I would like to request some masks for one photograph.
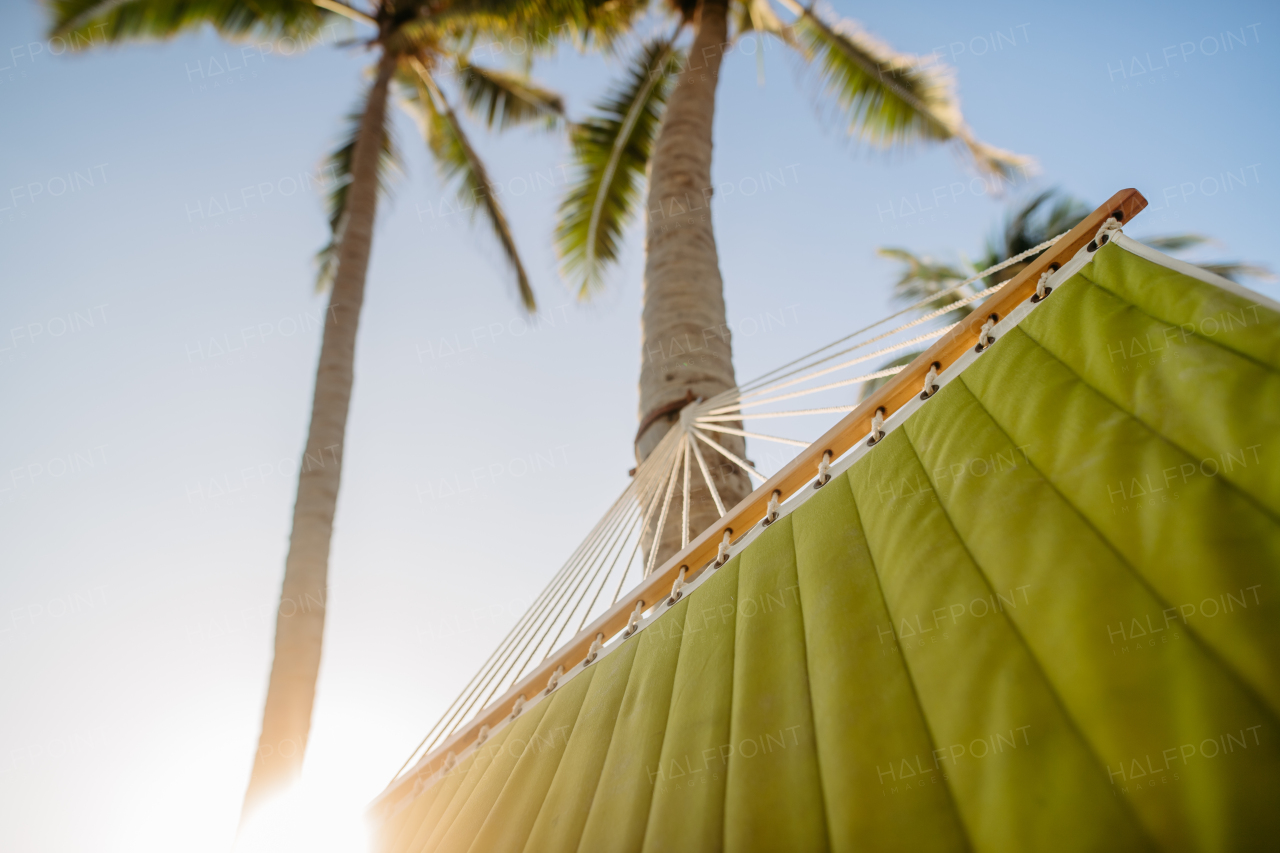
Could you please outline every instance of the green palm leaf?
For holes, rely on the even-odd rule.
[[[423,63],[412,57],[409,61],[416,85],[408,92],[407,104],[419,121],[437,167],[446,183],[458,183],[458,197],[464,209],[470,210],[473,220],[477,213],[483,212],[500,244],[506,259],[515,273],[518,294],[525,309],[531,312],[536,310],[536,302],[528,277],[518,253],[505,213],[491,190],[492,184],[486,168],[467,138],[455,113]]]
[[[1267,266],[1240,262],[1219,262],[1198,264],[1203,269],[1238,283],[1241,278],[1254,278],[1264,281],[1277,281],[1277,274]]]
[[[622,83],[596,107],[598,114],[572,127],[571,135],[578,176],[561,205],[556,233],[556,247],[561,258],[563,274],[577,284],[579,298],[586,298],[601,285],[604,267],[617,260],[623,230],[633,215],[662,118],[665,103],[682,60],[671,39],[659,39],[643,46]]]
[[[729,9],[736,41],[749,33],[770,34],[796,47],[791,31],[778,17],[769,4],[769,0],[737,0]],[[757,64],[757,80],[760,85],[764,85],[765,80],[764,63],[764,47],[762,43],[757,46],[755,53]]]
[[[279,34],[300,35],[317,31],[330,14],[308,0],[53,0],[50,4],[54,18],[53,35],[65,38],[72,49],[86,48],[102,41],[115,42],[137,39],[162,39],[211,25],[222,35],[232,38],[242,38],[254,35]]]
[[[356,140],[365,106],[363,100],[348,117],[348,129],[343,145],[328,157],[326,171],[335,178],[336,183],[328,198],[329,219],[331,232],[330,241],[316,256],[318,270],[316,286],[317,292],[327,291],[332,285],[338,269],[338,252],[346,222],[346,208],[348,191],[352,177],[351,170]],[[405,172],[390,127],[385,125],[382,132],[382,149],[378,165],[379,192],[381,196],[389,196],[393,179]]]
[[[879,256],[898,261],[904,265],[899,278],[893,287],[894,298],[900,301],[913,304],[940,293],[968,278],[970,274],[948,264],[936,261],[928,256],[918,256],[907,249],[890,247],[882,247],[876,250]],[[976,291],[970,286],[967,292],[963,290],[944,294],[921,308],[926,311],[932,311],[957,302]],[[956,309],[957,319],[971,312],[974,308],[970,305]]]
[[[459,63],[457,74],[465,105],[470,113],[484,121],[488,128],[505,129],[514,125],[540,124],[550,130],[558,127],[564,118],[564,106],[562,98],[557,94],[534,84],[522,75],[467,63]]]
[[[849,133],[881,147],[898,147],[918,140],[955,141],[964,147],[980,170],[1004,176],[1028,172],[1033,160],[978,142],[963,121],[951,75],[933,59],[898,53],[846,20],[830,25],[810,9],[801,8],[794,0],[783,0],[798,16],[792,27],[803,55],[813,67],[822,96],[834,102],[833,111],[844,122]]]
[[[635,17],[647,7],[647,0],[453,0],[434,9],[429,18],[405,24],[400,31],[410,39],[419,39],[431,32],[448,35],[459,47],[454,52],[465,56],[468,47],[481,35],[504,45],[511,55],[529,61],[534,57],[554,54],[561,42],[569,40],[583,50],[591,47],[610,50],[628,33]]]
[[[1206,236],[1192,233],[1173,235],[1159,237],[1145,238],[1142,242],[1147,245],[1165,252],[1175,252],[1217,242]]]

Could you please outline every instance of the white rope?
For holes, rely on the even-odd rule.
[[[981,352],[996,341],[991,333],[996,323],[995,315],[990,315],[984,323],[981,328],[978,342],[975,348],[976,352]]]
[[[826,368],[804,376],[794,378],[742,396],[747,397],[776,390],[833,372],[855,364],[864,362],[885,354],[907,348],[921,342],[942,336],[960,324],[954,323],[895,344]]]
[[[830,481],[830,466],[832,455],[830,451],[824,451],[818,465],[818,476],[815,484],[815,488],[820,487]]]
[[[638,506],[633,509],[632,524],[622,536],[615,534],[613,538],[604,551],[601,559],[594,570],[587,579],[581,593],[576,599],[568,610],[568,615],[554,638],[544,653],[544,660],[557,646],[561,637],[571,622],[573,614],[577,612],[582,602],[602,572],[608,560],[608,554],[613,551],[614,546],[622,544],[618,552],[597,589],[596,594],[584,612],[578,630],[584,625],[608,577],[625,547],[625,543],[635,528],[635,520],[639,518]],[[581,581],[573,587],[575,592]],[[555,622],[559,622],[559,614],[556,615]],[[541,639],[537,647],[543,646]],[[569,596],[574,595],[571,590]],[[564,611],[565,605],[560,609]]]
[[[966,306],[973,302],[995,293],[1005,286],[1007,281],[995,285],[950,304],[867,340],[828,356],[824,361],[856,350],[899,333]],[[783,384],[753,391],[742,396],[746,398],[778,388],[798,383],[831,372],[831,368],[810,374],[806,377],[799,377]],[[876,351],[875,355],[899,349],[927,338],[927,336],[918,338]],[[946,331],[958,324],[952,324],[941,331]],[[847,366],[855,362],[845,362],[840,366]]]
[[[603,632],[599,632],[593,641],[589,649],[585,664],[589,664],[595,661],[598,657],[602,650],[604,637]]]
[[[688,566],[682,566],[677,577],[673,583],[671,593],[666,602],[668,606],[674,605],[682,596],[682,590],[685,585],[688,571]]]
[[[1109,216],[1103,223],[1097,232],[1092,242],[1088,248],[1090,252],[1096,251],[1109,242],[1111,235],[1122,232],[1122,221]]]
[[[695,428],[690,428],[693,435],[745,470],[751,475],[764,482],[767,478],[759,472],[745,460],[734,454],[726,448],[711,439],[699,430]]]
[[[511,654],[531,629],[536,633],[537,629],[534,624],[538,616],[554,605],[555,595],[569,580],[576,564],[597,534],[633,492],[636,484],[632,483],[622,494],[585,540],[578,547],[543,591],[473,677],[433,726],[397,773],[401,773],[425,746],[428,751],[437,743],[461,725],[479,697],[490,687],[493,674],[505,664]]]
[[[807,447],[810,442],[779,437],[736,429],[700,421],[700,426],[704,429],[746,437],[754,438],[801,447]]]
[[[720,517],[725,516],[725,508],[713,481],[706,462],[696,441],[691,441],[690,445],[698,464],[703,477],[708,487]]]
[[[650,504],[640,530],[640,534],[637,538],[621,574],[613,597],[610,603],[610,608],[615,604],[637,553],[643,541],[643,535],[646,530],[653,511],[656,507],[657,492]]]
[[[781,494],[780,490],[774,490],[770,496],[767,508],[766,516],[763,523],[766,526],[774,521],[779,517],[780,511],[779,499]]]
[[[518,679],[526,669],[558,618],[560,614],[556,614],[555,619],[551,619],[551,611],[555,605],[557,598],[553,596],[548,600],[541,619],[535,626],[531,622],[532,632],[527,632],[521,636],[527,637],[522,647],[511,657],[512,648],[498,665],[499,668],[509,660],[506,670],[495,679],[490,679],[480,690],[476,695],[477,699],[487,688],[488,694],[478,702],[480,707],[485,707],[503,685]],[[646,480],[640,485],[642,492],[648,490],[649,485],[653,485],[652,480],[652,472],[662,469],[650,467],[649,471],[644,473],[650,475],[643,478],[638,470],[636,481]],[[662,457],[668,458],[671,451],[672,442],[668,442],[665,435],[663,440],[655,450],[655,455],[660,449]],[[581,561],[582,567],[571,577],[578,578],[588,570],[593,554],[587,554]],[[476,699],[473,699],[454,727],[455,729],[466,717],[466,713],[476,706]],[[655,485],[651,510],[660,492],[660,483]],[[535,643],[534,638],[547,622],[551,623]],[[560,590],[574,581],[567,576],[565,582],[560,585]],[[510,675],[515,669],[515,676]],[[565,609],[562,603],[561,612]],[[528,658],[524,657],[528,651]],[[519,662],[525,658],[523,663]]]
[[[640,517],[638,512],[633,520],[632,524],[623,540],[623,547],[617,551],[609,568],[604,574],[592,600],[583,613],[582,618],[575,633],[581,632],[608,580],[617,565],[620,558],[625,549],[625,542],[629,540],[636,527]],[[622,576],[625,578],[625,571]]]
[[[885,433],[883,429],[885,408],[880,406],[873,414],[871,436],[867,443],[869,446],[874,444],[884,437]]]
[[[658,494],[661,490],[656,490],[646,512],[637,537],[620,574],[617,587],[609,605],[611,607],[615,604],[630,570],[631,566],[642,543],[644,531],[648,529],[649,522],[656,507]],[[667,439],[676,433],[672,429],[660,442],[654,453],[643,462],[642,466],[657,455],[658,450],[662,448]]]
[[[723,532],[721,541],[719,544],[717,556],[715,564],[718,567],[723,565],[729,560],[729,552],[731,537],[731,530],[727,529]]]
[[[555,690],[564,671],[562,665],[558,665],[555,670],[549,678],[547,685],[544,691],[544,695],[548,695]]]
[[[656,559],[661,545],[661,538],[674,490],[676,479],[676,475],[683,453],[678,453],[672,467],[662,508],[657,524],[644,574],[646,578],[652,571],[656,563]]]
[[[689,445],[692,441],[686,433],[683,437],[683,452],[682,513],[682,548],[687,547],[690,537],[690,498],[691,475],[689,453]]]
[[[694,422],[700,425],[705,425],[709,423],[746,420],[779,417],[802,416],[807,415],[833,413],[846,413],[854,410],[857,406],[849,405],[795,410],[789,410],[773,412],[753,413],[699,417]]]
[[[888,376],[895,375],[905,369],[906,365],[901,365],[886,368],[870,373],[811,388],[746,403],[740,403],[723,406],[708,411],[707,415],[717,415],[749,407],[757,406],[842,387]]]
[[[765,381],[772,381],[769,377],[810,358],[845,341],[849,340],[899,316],[913,311],[938,299],[956,292],[977,281],[984,279],[997,272],[1041,252],[1055,244],[1064,236],[1065,232],[1040,244],[990,267],[947,289],[925,297],[908,306],[809,353],[757,377],[750,381],[739,386],[743,390],[754,387]],[[814,366],[822,361],[818,361],[808,366]]]
[[[545,631],[534,641],[532,635],[515,658],[517,662],[528,649],[529,655],[515,671],[514,679],[518,679],[536,656],[536,651],[543,646],[550,632],[560,621],[571,601],[575,603],[569,611],[569,620],[590,587],[590,580],[580,596],[575,601],[574,597],[584,580],[590,577],[594,579],[591,568],[598,556],[607,559],[607,554],[618,540],[618,531],[625,522],[625,515],[615,527],[611,542],[606,538],[597,543],[584,560],[582,568],[575,574],[571,587],[561,596],[559,610],[543,618],[534,633],[546,626]],[[567,625],[567,620],[560,628],[547,653],[552,649]],[[507,675],[515,665],[515,661],[495,686],[495,693],[497,687],[506,682]],[[596,574],[601,569],[596,565]]]
[[[607,559],[607,555],[620,540],[623,544],[629,536],[632,530],[628,530],[626,537],[619,540],[615,534],[614,541],[608,547],[605,552],[604,557],[594,572],[590,577],[580,596],[573,602],[573,606],[568,611],[568,617],[561,626],[555,637],[550,644],[546,646],[546,650],[544,654],[544,659],[548,655],[556,648],[561,636],[568,627],[572,620],[572,615],[576,612],[592,586],[595,582],[595,578],[600,574]],[[606,575],[591,603],[584,612],[582,621],[580,622],[578,630],[580,630],[588,617],[598,598],[599,591],[603,589],[604,584],[607,579]],[[611,573],[621,553],[621,550],[625,550],[625,543],[622,548],[610,566],[609,571]],[[535,648],[542,647],[545,637],[544,633],[544,637],[540,640]],[[580,580],[568,596],[572,596],[581,582]],[[651,466],[648,471],[660,470],[660,466]],[[660,488],[660,483],[655,489],[655,498],[657,492]],[[553,623],[560,621],[558,613]],[[664,442],[659,442],[659,447],[664,447]],[[566,600],[566,604],[561,607],[562,613],[567,605]],[[664,448],[668,453],[670,448]],[[678,460],[674,464],[679,465]],[[666,436],[663,437],[665,442]],[[638,477],[640,472],[637,472]]]
[[[931,364],[925,377],[920,398],[927,399],[933,395],[939,388],[937,383],[940,364],[936,361]]]
[[[1033,300],[1037,302],[1044,299],[1052,289],[1047,286],[1052,273],[1056,270],[1046,270],[1040,276],[1037,283],[1035,294]]]
[[[638,600],[632,613],[629,619],[628,624],[622,635],[623,639],[629,638],[636,631],[638,624],[641,619],[643,610],[645,604],[643,600]]]
[[[551,631],[558,623],[574,593],[590,568],[594,554],[583,562],[583,568],[576,574],[572,589],[567,592],[559,602],[559,610],[553,613],[549,610],[527,638],[524,644],[511,660],[505,671],[495,680],[491,682],[489,693],[481,703],[479,707],[485,707],[504,685],[517,681],[526,670],[535,657],[538,649],[542,647]],[[537,636],[540,630],[542,636]],[[552,603],[553,610],[556,602]]]

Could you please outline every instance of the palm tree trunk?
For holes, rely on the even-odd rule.
[[[301,466],[289,549],[277,619],[274,653],[259,744],[243,805],[241,819],[294,782],[300,774],[309,733],[321,652],[327,600],[327,569],[341,469],[346,424],[353,381],[354,352],[369,259],[377,204],[377,167],[381,149],[389,82],[395,66],[395,56],[384,52],[362,118],[355,147],[346,210],[348,215],[339,250],[339,265],[331,294],[317,373],[309,432]]]
[[[727,0],[702,0],[689,60],[670,98],[651,164],[647,210],[646,259],[643,294],[640,412],[643,429],[636,442],[637,459],[644,460],[679,416],[675,411],[654,419],[653,414],[691,395],[705,399],[735,385],[722,285],[710,211],[712,144],[712,128],[719,69],[727,46]],[[744,471],[704,446],[720,496],[728,509],[752,490]],[[694,474],[690,497],[690,535],[694,537],[719,517],[701,476]],[[665,526],[656,566],[680,548],[681,526],[678,515]],[[714,438],[741,458],[746,444],[740,437],[714,433]],[[679,507],[680,484],[672,507]]]

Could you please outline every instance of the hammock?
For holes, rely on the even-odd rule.
[[[1280,610],[1275,593],[1280,554],[1280,304],[1134,242],[1117,229],[1145,204],[1134,190],[1114,197],[891,381],[734,509],[661,567],[648,565],[640,584],[530,668],[504,663],[514,681],[497,700],[459,702],[374,805],[380,853],[440,851],[580,851],[946,849],[1264,849],[1280,832],[1273,791],[1280,765]],[[645,525],[668,515],[676,475],[687,485],[701,424],[779,396],[782,384],[832,366],[826,349],[761,381],[688,408],[632,485]],[[565,610],[573,571],[562,571],[544,599]],[[607,536],[581,553],[612,554]],[[508,682],[478,677],[489,696]],[[568,563],[603,571],[595,556]]]

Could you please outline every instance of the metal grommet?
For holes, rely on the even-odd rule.
[[[920,400],[926,400],[935,394],[940,390],[940,386],[935,383],[929,383],[928,390],[923,390],[919,396]],[[936,372],[942,369],[940,362],[934,360],[930,366],[936,377]],[[928,380],[928,376],[926,376],[926,381]]]
[[[686,582],[685,579],[688,575],[689,569],[689,565],[682,565],[679,570],[677,577],[673,583],[671,593],[665,602],[667,607],[671,607],[681,599],[683,594],[683,588]]]
[[[829,450],[825,450],[819,463],[817,479],[814,484],[815,489],[821,488],[825,484],[830,481],[830,463],[833,457],[833,453]]]
[[[780,490],[775,489],[772,493],[769,500],[766,515],[761,522],[761,527],[765,528],[779,517],[780,512],[779,501],[781,494]]]
[[[999,322],[999,314],[992,313],[984,324],[980,333],[979,341],[975,348],[974,352],[981,353],[986,348],[995,343],[996,338],[990,333],[995,324]]]
[[[714,568],[718,568],[727,563],[730,558],[728,552],[731,542],[732,528],[725,528],[722,535],[722,540],[720,544],[717,556],[714,562]]]
[[[881,405],[876,411],[873,417],[872,426],[872,434],[867,442],[867,446],[873,446],[884,437],[885,433],[882,428],[884,416],[887,414],[887,409]]]
[[[1038,293],[1033,295],[1029,301],[1034,304],[1040,302],[1043,298],[1047,298],[1052,291],[1051,287],[1046,286],[1044,289],[1044,296],[1042,297]],[[1061,267],[1060,263],[1054,262],[1049,265],[1048,270],[1049,273],[1056,273]]]
[[[638,631],[639,622],[642,617],[645,602],[642,600],[638,600],[635,608],[629,620],[627,628],[622,635],[622,639],[627,639]]]

